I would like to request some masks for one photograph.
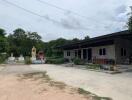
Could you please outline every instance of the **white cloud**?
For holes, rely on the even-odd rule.
[[[16,28],[21,27],[29,31],[36,31],[42,36],[45,41],[47,41],[61,37],[63,37],[69,39],[77,37],[78,38],[82,38],[86,36],[87,35],[91,35],[89,36],[93,37],[117,31],[123,30],[126,22],[127,20],[127,13],[130,11],[129,6],[132,5],[132,1],[130,0],[42,0],[50,3],[63,8],[75,12],[81,16],[76,15],[75,13],[69,12],[65,12],[56,8],[53,8],[45,4],[40,3],[36,0],[7,0],[14,3],[20,6],[39,14],[45,17],[46,18],[41,18],[26,12],[10,5],[2,1],[0,3],[0,27],[6,28],[7,32],[11,32],[12,31]]]

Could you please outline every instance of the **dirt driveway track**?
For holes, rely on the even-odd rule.
[[[31,65],[32,68],[36,70],[43,70],[47,71],[48,75],[52,78],[58,81],[61,81],[72,86],[79,87],[81,87],[87,90],[100,96],[110,97],[114,99],[115,100],[132,100],[132,72],[130,72],[119,74],[113,75],[100,72],[89,71],[87,70],[79,69],[72,67],[65,67],[58,65],[50,65],[46,64],[44,65]]]

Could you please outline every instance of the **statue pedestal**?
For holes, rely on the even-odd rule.
[[[15,57],[9,57],[7,63],[10,64],[14,64],[15,62]]]
[[[36,61],[36,57],[31,57],[31,61],[34,62],[32,61]]]
[[[9,56],[8,61],[15,61],[15,57],[10,57]]]
[[[24,57],[21,55],[18,59],[19,62],[24,62]]]

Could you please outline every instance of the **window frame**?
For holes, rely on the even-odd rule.
[[[71,56],[71,52],[69,51],[67,51],[67,57],[70,57]]]
[[[127,49],[125,48],[121,48],[121,56],[123,57],[127,56]]]
[[[105,56],[107,53],[106,48],[100,48],[99,51],[99,55],[101,56]]]

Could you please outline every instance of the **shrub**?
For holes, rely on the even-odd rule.
[[[26,57],[25,58],[25,64],[31,64],[32,63],[30,57],[28,56]]]
[[[57,59],[51,58],[47,58],[46,61],[46,63],[51,64],[62,64],[66,62],[66,59],[64,58],[55,58]]]
[[[90,69],[100,69],[101,67],[101,65],[99,64],[87,64],[87,68]]]
[[[7,59],[7,55],[5,54],[0,54],[0,63],[5,63],[3,62]]]
[[[75,65],[84,65],[85,64],[84,60],[77,58],[76,57],[73,61]]]

